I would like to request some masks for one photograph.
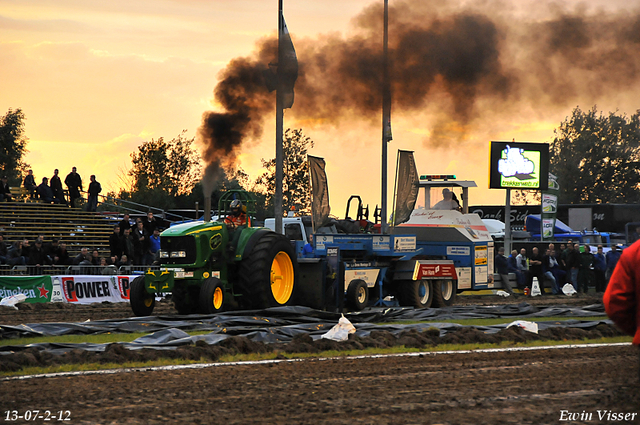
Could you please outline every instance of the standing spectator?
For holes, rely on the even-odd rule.
[[[44,250],[48,260],[49,264],[57,264],[57,252],[59,249],[59,241],[57,238],[53,238],[51,242],[47,244],[44,245]]]
[[[640,226],[636,226],[635,231],[629,235],[629,244],[632,244],[638,240],[640,240]]]
[[[618,245],[612,245],[610,251],[605,255],[606,265],[606,271],[605,276],[607,284],[608,283],[619,260],[622,253],[618,249]]]
[[[584,243],[583,247],[583,251],[581,253],[578,246],[575,247],[575,250],[579,252],[578,283],[578,293],[588,293],[589,285],[593,278],[593,273],[592,271],[594,258],[593,254],[591,254],[589,245]]]
[[[623,251],[612,275],[603,298],[603,302],[605,307],[606,312],[610,319],[622,330],[633,337],[633,343],[636,347],[640,347],[640,266],[640,243],[636,243]]]
[[[520,253],[516,258],[516,262],[518,270],[523,274],[525,281],[525,285],[530,285],[529,262],[529,260],[526,255],[526,249],[521,247]]]
[[[120,232],[120,225],[114,225],[113,232],[109,239],[110,257],[114,257],[119,258],[122,254],[122,246]]]
[[[509,273],[515,273],[516,277],[517,286],[522,289],[526,286],[526,278],[524,274],[518,269],[516,257],[517,257],[517,250],[511,250],[511,255],[507,258],[508,270]]]
[[[22,242],[22,254],[21,254],[25,259],[25,261],[28,260],[29,256],[30,256],[31,246],[28,240],[29,239],[24,238]]]
[[[64,181],[68,188],[70,200],[70,207],[74,208],[76,205],[76,200],[81,197],[80,192],[83,188],[81,176],[77,172],[76,167],[72,167],[72,171],[67,175]]]
[[[556,295],[562,293],[561,288],[564,283],[564,276],[567,274],[560,268],[555,255],[555,250],[547,250],[546,254],[543,259],[543,268],[544,276],[549,279],[552,283],[552,294]]]
[[[22,252],[23,252],[23,241],[16,241],[8,251],[7,260],[7,264],[11,266],[20,265],[26,265],[27,257],[23,256]]]
[[[531,285],[533,281],[533,277],[537,277],[539,284],[541,295],[545,295],[544,286],[543,261],[543,256],[539,252],[538,248],[534,247],[532,250],[532,254],[529,260],[530,267]]]
[[[595,278],[595,288],[596,292],[604,292],[606,287],[606,280],[605,276],[606,268],[606,259],[604,254],[602,245],[598,245],[596,254],[594,255],[593,262],[593,271]]]
[[[136,223],[136,226],[133,230],[132,235],[134,251],[133,258],[133,265],[143,265],[143,258],[145,254],[148,250],[148,236],[144,228],[142,221],[139,218]]]
[[[578,291],[578,275],[580,264],[580,254],[578,249],[580,245],[576,244],[568,243],[566,252],[565,259],[564,258],[567,275],[571,284],[573,285],[575,290]]]
[[[34,265],[40,267],[48,263],[43,247],[42,241],[36,240],[30,252],[28,263],[30,265]]]
[[[125,212],[123,216],[123,218],[119,223],[119,228],[120,236],[124,236],[124,230],[127,229],[131,229],[131,224],[129,220],[129,213]]]
[[[63,189],[62,182],[58,174],[60,170],[56,169],[54,171],[54,176],[52,176],[49,182],[54,198],[58,200],[58,204],[59,203],[66,205],[66,201]]]
[[[144,227],[148,235],[153,235],[153,231],[160,226],[158,222],[151,211],[148,211],[147,215],[143,220]]]
[[[569,254],[570,251],[573,250],[573,245],[572,240],[568,240],[566,247],[566,249],[563,249],[561,253],[561,260],[562,260],[560,264],[563,269],[569,274],[570,273],[570,269],[567,265],[567,258]],[[568,279],[573,283],[570,278]]]
[[[60,265],[71,265],[72,261],[66,247],[66,243],[62,242],[59,247],[59,248],[56,253],[56,257],[54,258],[55,264]]]
[[[0,264],[5,264],[7,263],[8,249],[6,244],[4,241],[4,237],[1,233],[0,236]]]
[[[511,295],[513,295],[513,291],[509,282],[508,271],[508,264],[507,259],[504,255],[504,247],[500,247],[498,250],[498,253],[495,258],[495,264],[496,270],[499,276],[502,283],[502,287],[505,291]]]
[[[567,246],[563,243],[561,243],[558,250],[555,251],[555,257],[559,267],[561,270],[566,271],[562,259],[562,254],[565,250]]]
[[[28,174],[24,177],[23,185],[27,191],[31,199],[35,199],[36,191],[37,187],[34,176],[33,177],[33,172],[32,170],[28,170]]]
[[[145,265],[152,265],[155,261],[157,253],[160,249],[161,245],[160,238],[160,229],[155,228],[152,235],[149,238],[149,248],[145,260]]]
[[[131,264],[131,260],[134,255],[134,248],[133,239],[130,233],[131,229],[130,228],[126,228],[121,238],[122,254],[121,259],[121,263],[127,264],[127,265]],[[126,256],[126,261],[122,259]]]
[[[90,175],[90,183],[88,189],[88,211],[93,212],[97,211],[98,195],[102,190],[100,183],[96,181],[95,175]]]
[[[8,185],[8,179],[6,175],[3,175],[0,184],[0,201],[12,201],[12,195],[10,189]]]
[[[53,192],[49,186],[47,177],[43,177],[42,182],[37,188],[37,193],[40,199],[46,203],[58,203],[57,199],[54,198]]]

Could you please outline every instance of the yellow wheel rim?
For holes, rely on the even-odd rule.
[[[215,290],[213,296],[213,305],[216,310],[218,310],[222,307],[223,301],[223,293],[222,288],[218,286]]]
[[[144,303],[145,307],[151,307],[152,303],[153,305],[154,298],[152,297],[148,297],[144,299]]]
[[[292,261],[287,253],[280,251],[275,257],[272,263],[271,270],[271,288],[274,299],[279,304],[284,304],[289,301],[293,291],[294,281],[294,273]]]
[[[366,301],[367,295],[367,288],[366,286],[364,287],[360,287],[358,288],[357,299],[360,304],[364,303]]]

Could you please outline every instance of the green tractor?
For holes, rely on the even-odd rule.
[[[233,190],[224,193],[219,201],[218,210],[220,216],[216,222],[207,220],[183,223],[170,227],[161,233],[160,270],[148,270],[145,275],[138,277],[131,282],[130,302],[134,315],[147,316],[153,313],[156,293],[171,293],[178,314],[202,313],[207,314],[216,313],[226,309],[257,309],[287,305],[293,298],[296,286],[297,266],[294,248],[286,237],[265,228],[251,227],[251,218],[255,211],[255,201],[249,192]],[[238,203],[247,217],[246,223],[234,227],[230,208],[234,209],[237,215]]]

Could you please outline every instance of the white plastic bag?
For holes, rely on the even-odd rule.
[[[25,301],[27,298],[25,294],[15,294],[17,295],[12,295],[8,297],[3,298],[0,302],[0,306],[9,306],[14,308],[17,310],[16,304]]]
[[[338,324],[331,328],[328,332],[320,337],[323,338],[332,340],[337,341],[344,341],[348,340],[348,335],[356,332],[356,329],[351,322],[342,315],[339,320]]]
[[[514,326],[516,326],[520,327],[526,331],[538,334],[538,324],[534,322],[526,321],[522,320],[518,320],[511,323],[506,327],[508,328]]]
[[[496,295],[504,297],[508,297],[511,295],[505,291],[501,290],[498,290],[496,293]]]
[[[532,297],[541,295],[541,292],[539,284],[537,277],[534,276],[533,279],[532,284],[531,295]]]
[[[571,283],[567,283],[562,287],[562,291],[565,295],[570,296],[576,293],[577,292]]]

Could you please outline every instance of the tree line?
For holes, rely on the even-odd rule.
[[[616,112],[604,114],[594,107],[586,112],[576,107],[554,132],[554,138],[550,145],[550,171],[557,176],[561,192],[558,202],[568,204],[595,203],[639,203],[640,197],[640,110],[630,116]],[[162,137],[143,142],[131,155],[132,167],[120,178],[122,188],[109,196],[163,209],[192,209],[196,202],[204,205],[204,195],[201,182],[202,166],[195,144],[195,138],[187,138],[184,131],[170,141]],[[286,129],[283,140],[284,158],[283,204],[287,210],[293,207],[300,212],[309,212],[311,200],[308,169],[306,160],[307,150],[314,146],[314,142],[299,129]],[[258,219],[273,216],[273,195],[275,191],[275,159],[262,159],[263,173],[254,180],[240,167],[224,170],[211,195],[214,209],[221,194],[229,189],[242,189],[252,192],[258,201]],[[28,141],[24,129],[25,115],[21,109],[10,109],[0,120],[0,174],[9,176],[10,185],[19,185],[29,165],[24,162]],[[516,200],[527,202],[528,194],[515,194]]]

